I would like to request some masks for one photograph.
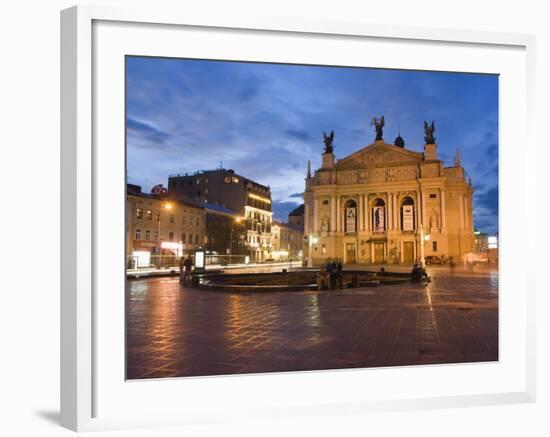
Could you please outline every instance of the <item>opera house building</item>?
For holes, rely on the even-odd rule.
[[[334,133],[329,137],[325,136],[325,148],[322,158],[322,166],[312,174],[309,163],[304,196],[305,205],[304,218],[306,252],[309,265],[320,265],[328,259],[337,259],[346,264],[393,263],[411,263],[421,261],[427,256],[434,255],[457,262],[461,261],[466,253],[474,251],[474,233],[471,180],[467,182],[458,151],[452,167],[445,167],[443,161],[439,159],[433,133],[433,121],[431,129],[425,122],[426,142],[423,153],[407,150],[402,138],[398,136],[393,145],[383,141],[381,126],[377,131],[377,141],[348,156],[336,160],[332,143]]]

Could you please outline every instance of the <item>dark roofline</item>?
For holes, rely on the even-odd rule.
[[[166,194],[163,196],[156,194],[149,193],[145,193],[141,191],[137,191],[128,186],[138,187],[141,189],[139,186],[131,184],[127,184],[126,191],[126,195],[150,199],[159,200],[159,201],[165,199],[169,201],[177,203],[184,206],[190,206],[195,208],[204,209],[204,207],[201,203],[196,203],[182,195],[178,195],[176,196],[172,193]]]
[[[288,216],[300,216],[304,214],[305,210],[305,205],[303,204],[301,204],[289,213]]]
[[[242,175],[235,172],[235,170],[222,168],[223,169],[205,170],[200,170],[194,173],[176,174],[169,175],[169,179],[175,178],[190,177],[201,176],[206,175],[209,173],[217,173],[219,172],[230,173],[240,179],[244,182],[252,183],[263,188],[267,191],[271,192],[270,187],[267,185],[262,184]]]

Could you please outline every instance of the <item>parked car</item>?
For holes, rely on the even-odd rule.
[[[426,265],[435,264],[446,264],[448,260],[446,257],[434,255],[430,255],[425,257],[425,263]]]

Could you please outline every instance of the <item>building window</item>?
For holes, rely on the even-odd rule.
[[[329,201],[327,200],[323,200],[323,205],[328,205]],[[323,253],[325,253],[324,251]]]
[[[150,240],[151,235],[150,234],[150,230],[146,230],[145,234],[145,238],[146,240]]]
[[[185,241],[186,236],[185,233],[182,233],[181,236],[181,242],[184,243],[185,243],[186,239]]]
[[[433,252],[437,252],[438,248],[437,247],[437,241],[433,241],[432,244],[432,250]]]
[[[198,233],[195,237],[195,244],[197,244],[198,246],[199,242],[199,236]]]
[[[170,217],[170,223],[174,223],[175,221],[175,217],[176,216],[172,215]]]
[[[192,244],[192,234],[189,234],[188,237],[188,243],[191,244]]]
[[[159,222],[160,222],[160,213],[157,213],[156,216],[156,221]]]
[[[169,234],[169,241],[173,241],[174,239],[174,232],[170,231]]]
[[[406,231],[413,231],[415,228],[415,219],[414,202],[412,198],[407,196],[402,200],[401,205],[401,230]]]
[[[429,197],[431,198],[429,199],[436,199],[437,197],[438,196],[434,193],[430,193]]]
[[[159,239],[159,231],[155,231],[155,241],[158,241]]]
[[[136,229],[135,234],[135,240],[141,240],[141,231],[140,229]]]
[[[152,212],[151,210],[147,210],[146,216],[147,220],[152,220]]]
[[[142,219],[143,217],[143,209],[141,208],[137,208],[136,211],[136,218],[138,219]]]
[[[373,228],[374,232],[384,232],[386,228],[385,227],[386,220],[385,215],[385,203],[383,199],[377,198],[374,203],[372,210],[372,218]]]

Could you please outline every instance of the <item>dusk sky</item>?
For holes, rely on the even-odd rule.
[[[156,183],[167,185],[168,175],[224,167],[272,188],[274,218],[286,221],[288,212],[302,203],[307,160],[311,160],[313,170],[319,167],[323,149],[322,132],[335,131],[334,154],[340,159],[372,143],[376,134],[370,124],[373,116],[385,116],[384,141],[392,143],[400,130],[406,149],[422,152],[424,142],[423,121],[435,120],[439,158],[448,166],[452,165],[456,150],[460,149],[463,165],[474,186],[474,225],[481,231],[493,233],[498,231],[498,76],[492,75],[290,65],[132,57],[127,57],[127,154],[128,182],[140,185],[147,193]]]

